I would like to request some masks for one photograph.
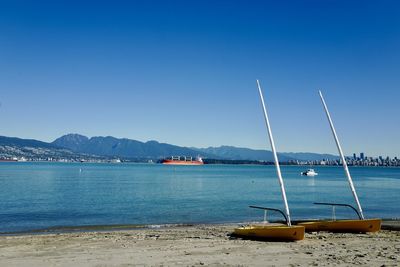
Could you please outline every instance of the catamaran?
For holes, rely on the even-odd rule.
[[[337,148],[339,152],[343,167],[348,180],[349,185],[353,195],[355,201],[357,205],[357,210],[352,206],[348,204],[328,203],[313,203],[319,205],[327,205],[332,206],[333,211],[333,215],[335,214],[335,207],[348,207],[355,211],[359,219],[349,220],[336,220],[335,216],[330,220],[317,221],[297,223],[300,225],[305,226],[305,231],[320,231],[343,232],[375,232],[380,230],[381,226],[381,219],[365,219],[363,213],[362,208],[357,195],[349,170],[339,141],[327,106],[323,97],[321,91],[319,91],[320,98],[322,103],[328,120],[330,125],[331,130],[335,140]]]
[[[258,238],[274,240],[291,241],[301,240],[304,239],[305,227],[297,225],[293,226],[291,223],[290,213],[287,201],[285,189],[278,160],[274,142],[271,129],[267,112],[261,88],[259,81],[257,79],[257,85],[263,109],[265,121],[272,150],[277,174],[281,190],[283,200],[285,207],[285,213],[278,209],[263,207],[254,206],[250,206],[250,208],[262,209],[266,212],[268,210],[276,211],[282,214],[286,221],[286,225],[282,224],[261,224],[244,226],[234,229],[234,235],[249,238]]]

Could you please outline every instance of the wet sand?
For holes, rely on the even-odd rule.
[[[0,236],[0,266],[175,266],[200,266],[204,265],[219,266],[346,266],[353,265],[376,266],[398,266],[400,262],[400,232],[392,230],[383,230],[377,233],[361,234],[336,234],[323,232],[306,234],[305,239],[301,241],[288,243],[244,240],[228,236],[236,225],[197,225],[193,226],[170,227],[154,229],[90,232],[77,232],[67,233],[31,235]]]

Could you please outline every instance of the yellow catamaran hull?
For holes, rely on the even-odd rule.
[[[265,225],[252,225],[240,227],[235,229],[233,234],[237,236],[248,238],[252,238],[272,240],[281,241],[293,241],[300,240],[304,239],[305,227],[303,226],[285,226],[283,225],[279,226],[273,225],[275,226]]]
[[[297,225],[305,227],[305,232],[325,231],[334,232],[346,232],[357,233],[376,232],[381,229],[381,219],[366,219],[362,220],[346,220],[324,221],[320,221],[306,222],[298,223]]]

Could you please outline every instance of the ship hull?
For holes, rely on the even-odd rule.
[[[205,164],[201,161],[191,161],[175,160],[163,160],[162,164],[169,165],[202,165]]]

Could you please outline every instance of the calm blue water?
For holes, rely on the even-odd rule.
[[[283,208],[279,187],[273,166],[210,165],[200,166],[166,166],[158,164],[106,164],[40,163],[0,163],[0,232],[20,231],[59,226],[128,224],[204,223],[240,222],[262,219],[262,211],[249,209],[247,205],[256,205],[279,208]],[[290,166],[283,166],[282,171],[285,182],[290,209],[293,219],[322,218],[331,216],[331,208],[312,205],[313,202],[325,202],[348,203],[355,206],[348,184],[341,167],[315,167],[319,175],[313,178],[299,175],[306,167]],[[350,169],[366,217],[400,218],[400,168],[355,167]],[[337,217],[354,217],[353,213],[346,209],[337,209]]]

